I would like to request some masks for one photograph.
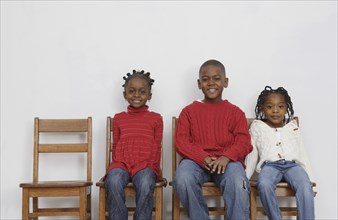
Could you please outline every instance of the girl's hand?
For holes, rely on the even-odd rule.
[[[229,158],[225,157],[226,156],[222,156],[218,158],[214,160],[213,160],[209,166],[210,167],[209,171],[212,173],[217,172],[217,174],[224,173],[227,165],[229,162],[230,161]]]

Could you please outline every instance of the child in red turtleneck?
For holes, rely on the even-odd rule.
[[[147,101],[151,99],[151,87],[154,81],[150,76],[150,72],[138,71],[133,70],[133,74],[128,73],[124,78],[125,82],[124,86],[124,98],[128,101],[129,105],[127,111],[116,114],[112,119],[113,131],[112,162],[108,169],[105,181],[105,186],[107,193],[107,200],[109,216],[109,220],[128,220],[128,211],[125,202],[124,188],[130,180],[134,183],[136,190],[136,209],[134,219],[151,219],[153,204],[153,195],[156,179],[161,173],[160,167],[161,153],[161,146],[163,131],[163,123],[161,115],[148,110]]]

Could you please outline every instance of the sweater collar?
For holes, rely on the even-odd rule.
[[[298,127],[297,121],[294,119],[291,120],[291,121],[283,125],[285,126],[277,128],[280,130],[288,129],[286,128],[290,127],[294,129],[297,129]],[[265,127],[266,129],[270,129],[274,131],[276,130],[276,128],[270,127],[268,124],[261,120],[257,119],[254,119],[255,123],[258,123]]]
[[[132,107],[132,106],[129,105],[127,109],[127,113],[132,115],[145,113],[148,112],[148,106],[146,105],[142,107],[137,109]]]
[[[206,106],[210,106],[223,105],[224,103],[228,103],[228,100],[226,99],[223,100],[218,102],[211,103],[203,102],[202,100],[198,99],[194,102],[199,103]]]

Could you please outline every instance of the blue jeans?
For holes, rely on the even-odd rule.
[[[128,212],[127,208],[125,204],[125,198],[124,187],[128,184],[130,180],[130,176],[128,172],[124,170],[119,168],[115,168],[110,171],[107,176],[105,182],[105,187],[107,194],[107,201],[109,216],[109,220],[128,220]],[[148,220],[152,219],[152,212],[154,200],[153,195],[155,186],[156,176],[154,172],[150,168],[146,168],[137,172],[131,179],[135,187],[136,193],[136,210],[133,219],[136,220]]]
[[[261,201],[269,219],[274,220],[281,220],[282,218],[279,207],[277,199],[275,195],[276,184],[283,179],[290,184],[292,188],[296,193],[296,202],[298,210],[298,216],[300,220],[311,220],[315,219],[314,210],[314,194],[312,184],[309,179],[307,174],[303,168],[293,161],[280,160],[273,162],[267,161],[262,165],[261,170],[258,176],[258,180],[257,185]]]
[[[208,207],[204,199],[201,186],[204,182],[213,181],[218,185],[223,193],[223,198],[226,208],[226,219],[231,220],[244,220],[249,219],[249,194],[250,186],[243,167],[240,162],[229,162],[227,166],[224,174],[211,173],[197,164],[193,161],[188,159],[183,159],[179,165],[175,173],[173,186],[177,193],[184,208],[187,212],[190,219],[193,220],[209,220],[210,218],[208,214]]]

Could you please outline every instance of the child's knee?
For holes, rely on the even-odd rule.
[[[300,182],[297,186],[296,191],[302,191],[306,194],[313,194],[313,190],[312,183],[309,181],[303,180],[305,181]]]
[[[121,179],[117,178],[114,178],[112,175],[111,178],[106,178],[105,183],[105,185],[106,189],[111,188],[118,188],[123,187],[123,185]]]
[[[112,169],[107,175],[105,181],[105,187],[108,188],[113,188],[124,187],[124,185],[128,182],[129,178],[129,176],[127,173],[120,169]]]
[[[250,191],[250,184],[246,176],[244,176],[238,175],[240,176],[235,176],[232,178],[228,179],[227,183],[226,184],[228,187],[233,189],[237,191],[242,191],[242,190],[246,191]]]
[[[247,176],[246,175],[243,165],[239,162],[232,162],[228,163],[228,164],[226,169],[230,171],[230,173],[243,176]]]
[[[276,186],[272,180],[270,179],[263,178],[259,178],[257,183],[257,187],[260,192],[273,191],[275,190]]]
[[[154,172],[151,169],[147,168],[146,169],[140,170],[133,178],[133,182],[136,186],[137,184],[139,188],[144,189],[153,189],[155,186],[156,180],[156,176]]]
[[[174,182],[174,187],[186,187],[196,182],[196,178],[195,177],[191,171],[182,171],[182,170],[180,171],[175,173]]]
[[[249,192],[250,190],[250,185],[249,181],[246,176],[244,169],[241,164],[233,163],[229,163],[230,166],[226,168],[229,168],[228,173],[224,176],[223,177],[220,183],[220,186],[223,191],[229,191],[227,190],[239,192],[244,191]]]

